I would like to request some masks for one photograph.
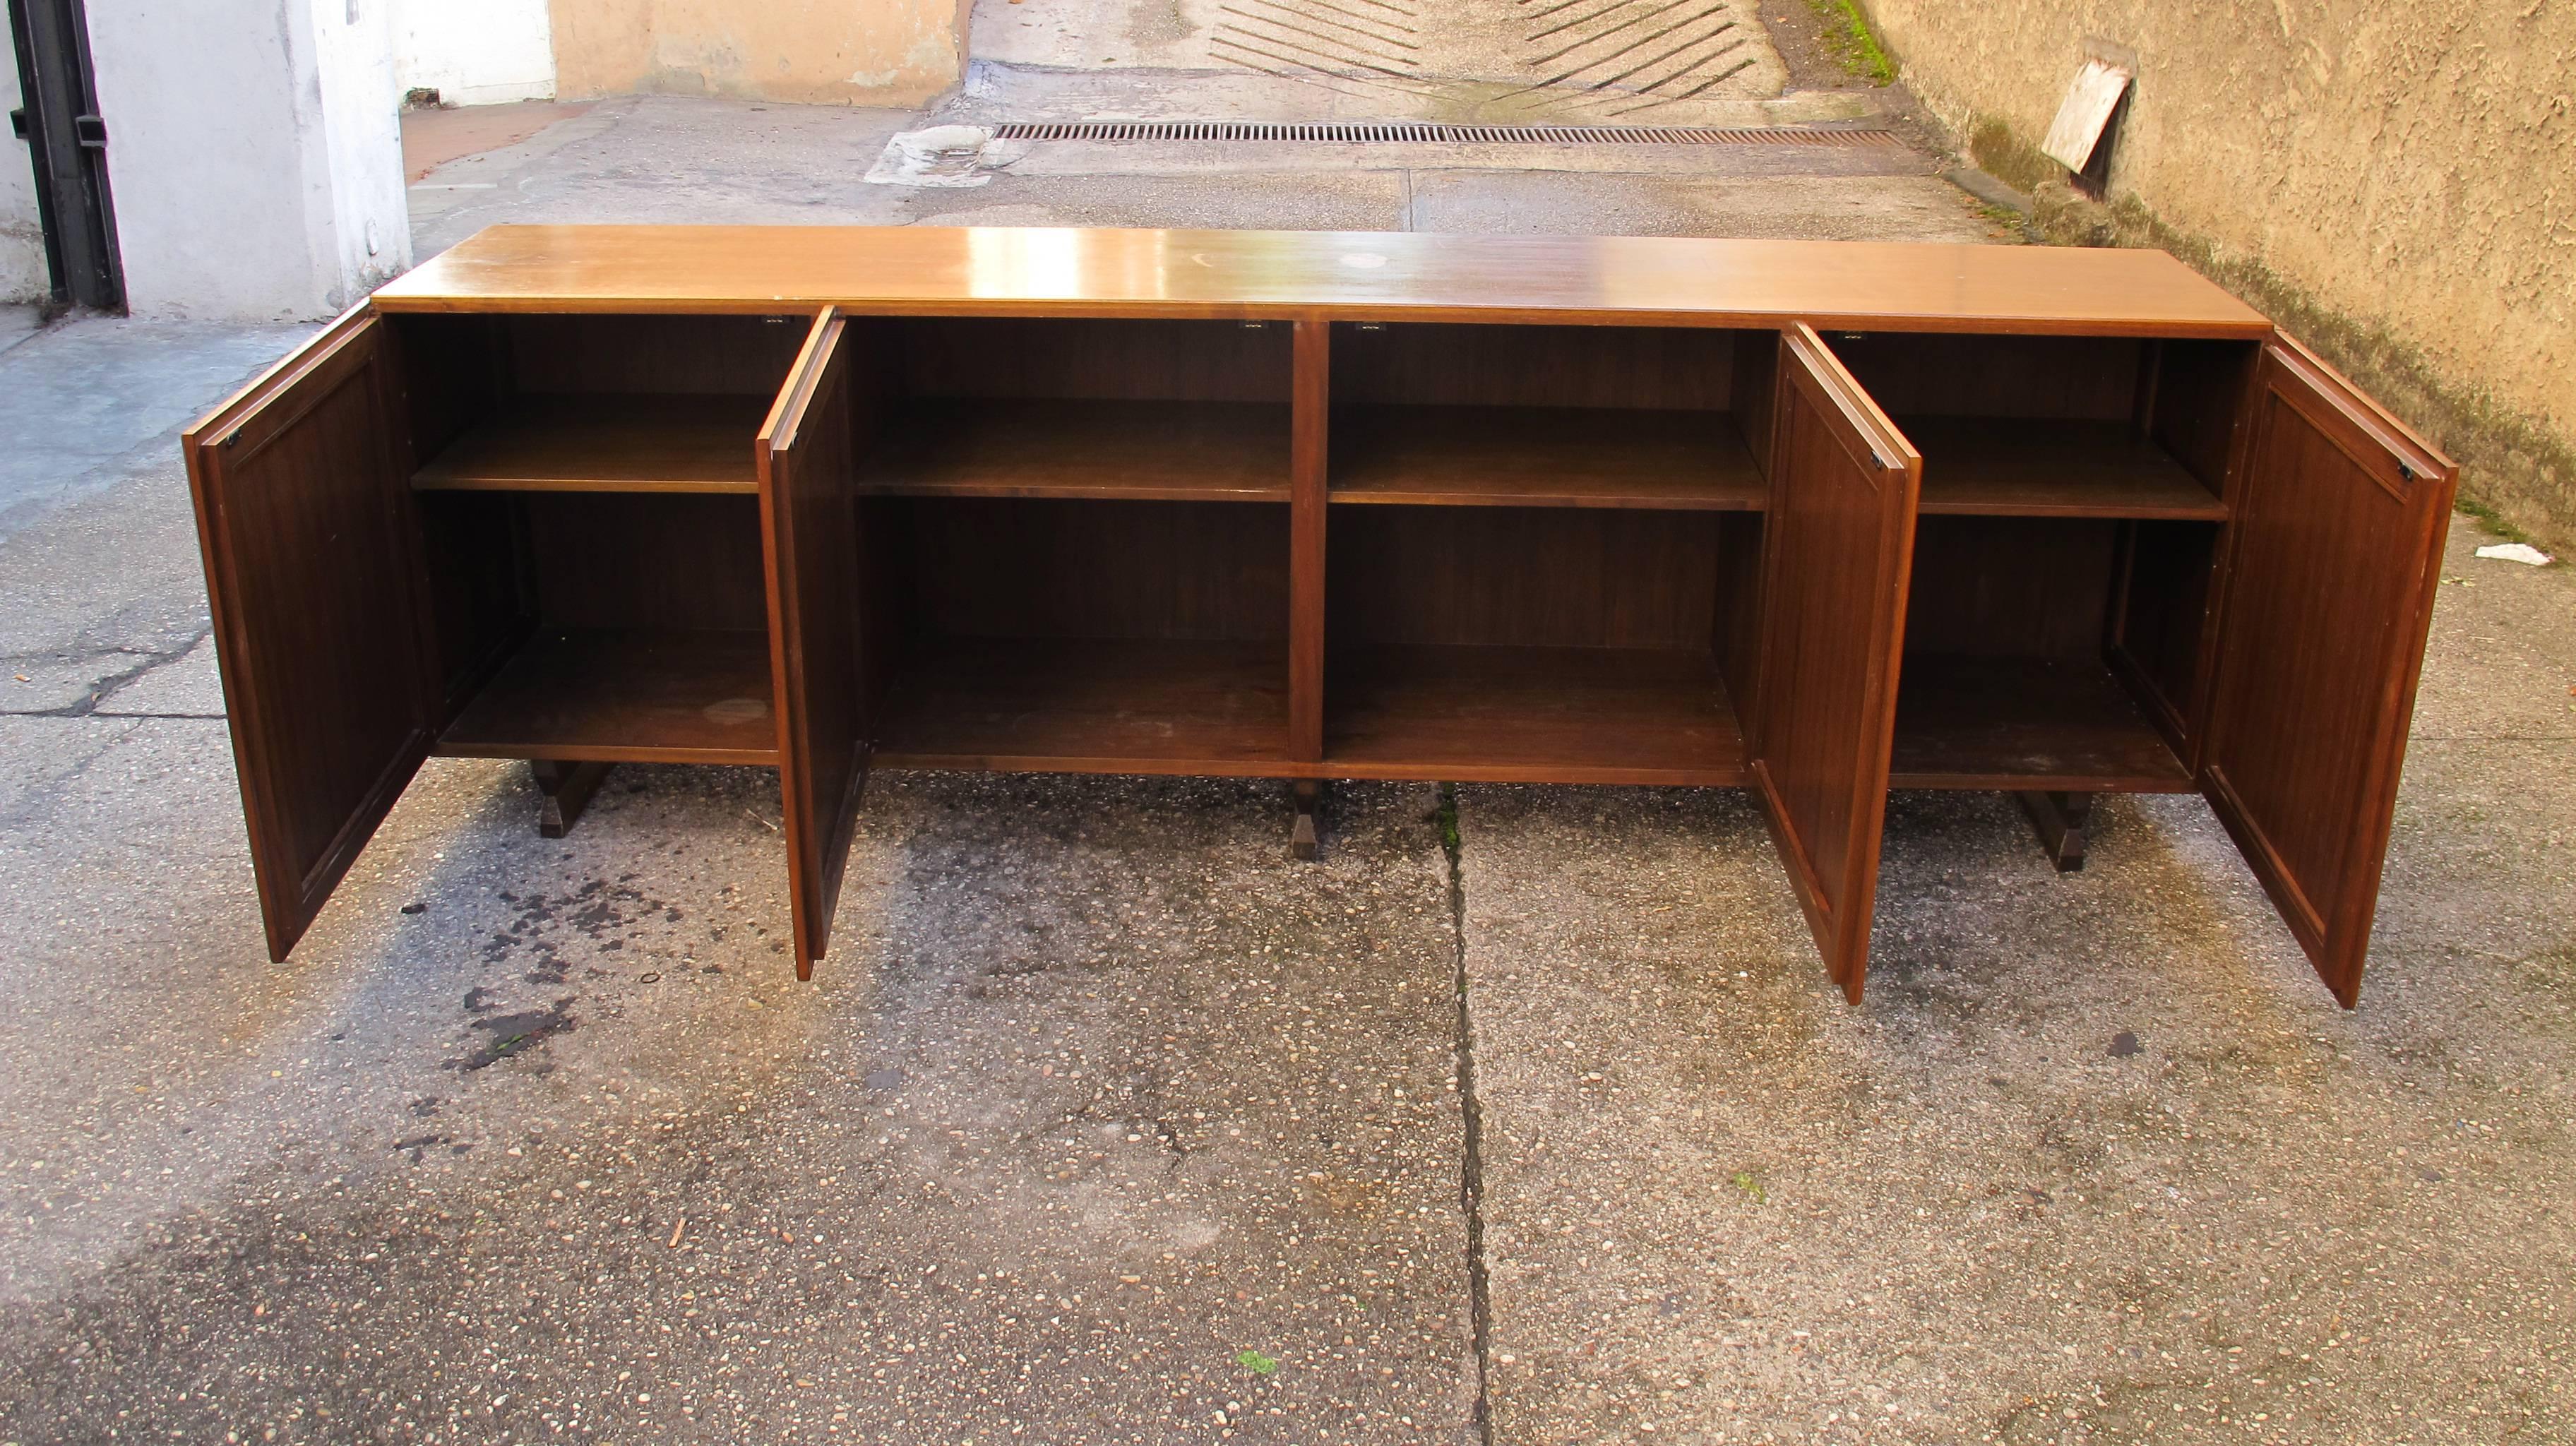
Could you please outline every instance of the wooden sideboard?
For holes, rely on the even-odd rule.
[[[2356,1001],[2454,481],[2452,464],[2256,313],[2161,252],[1855,243],[1123,230],[495,227],[393,283],[188,431],[185,441],[268,945],[283,958],[428,755],[530,759],[557,830],[612,763],[747,763],[780,769],[798,976],[824,951],[863,784],[870,767],[1383,779],[1745,786],[1754,792],[1832,978],[1862,998],[1886,793],[1893,787],[2018,793],[2062,868],[2080,863],[2089,798],[2104,790],[2203,793],[2340,1002]]]

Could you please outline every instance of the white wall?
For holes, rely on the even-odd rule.
[[[109,131],[108,165],[129,301],[135,314],[240,319],[294,319],[330,316],[409,265],[411,252],[387,0],[87,0],[100,107]]]
[[[31,152],[26,144],[0,134],[0,304],[39,300],[49,292],[49,279],[44,258]],[[0,112],[19,107],[19,83],[13,52],[0,47]]]
[[[394,36],[395,0],[314,0],[331,240],[335,245],[340,289],[331,297],[329,310],[341,309],[411,265],[406,168],[402,160],[400,89],[396,79]]]
[[[552,98],[557,90],[549,0],[392,0],[398,90],[436,89],[445,104],[474,105]]]

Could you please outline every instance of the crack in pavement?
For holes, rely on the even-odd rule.
[[[1475,1069],[1467,955],[1466,915],[1462,863],[1463,850],[1455,784],[1440,784],[1440,829],[1448,870],[1448,892],[1454,943],[1458,1092],[1462,1114],[1461,1203],[1466,1225],[1470,1304],[1471,1350],[1477,1378],[1470,1424],[1475,1441],[1491,1446],[1490,1350],[1491,1338],[1490,1290],[1483,1217],[1482,1124]]]
[[[152,672],[185,658],[211,635],[211,623],[174,649],[156,651],[126,647],[108,647],[68,657],[58,653],[34,653],[9,656],[1,660],[12,664],[31,661],[83,661],[122,656],[140,659],[132,667],[100,676],[85,688],[83,699],[51,709],[0,710],[0,716],[34,718],[84,718],[96,715],[101,705]],[[202,718],[223,716],[192,714],[140,714],[108,716]]]
[[[0,818],[0,829],[13,830],[34,825],[53,816],[55,806],[67,791],[139,728],[142,720],[110,715],[105,721],[124,725],[60,773],[36,783],[16,805]]]

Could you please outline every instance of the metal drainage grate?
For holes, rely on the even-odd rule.
[[[1779,127],[1729,128],[1661,126],[1490,126],[1421,122],[1337,122],[1281,123],[1191,121],[1090,121],[1053,123],[1008,123],[996,127],[995,139],[1030,141],[1189,141],[1377,143],[1777,145],[1846,147],[1895,145],[1894,135],[1884,129],[1802,129]]]

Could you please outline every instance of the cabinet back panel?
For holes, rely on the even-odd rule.
[[[2197,674],[2206,611],[2220,530],[2216,524],[2181,522],[2135,523],[2118,642],[2149,682],[2186,720],[2195,716]]]
[[[1777,332],[1736,332],[1732,384],[1732,405],[1738,428],[1759,471],[1766,480],[1772,475],[1775,414],[1781,338]]]
[[[437,650],[437,673],[448,707],[461,703],[484,672],[525,631],[532,605],[531,578],[524,566],[523,513],[512,496],[497,493],[417,492],[413,495],[424,555],[429,608]]]
[[[894,549],[907,573],[910,629],[929,636],[1172,639],[1258,641],[1287,637],[1289,516],[1285,506],[1254,504],[971,499],[920,500],[876,515],[901,519]]]
[[[895,341],[905,393],[937,397],[1268,402],[1289,401],[1292,327],[1284,321],[1251,325],[1230,321],[983,318],[922,318],[899,322]]]
[[[746,495],[524,494],[528,569],[542,622],[556,627],[760,630],[767,628],[765,581],[757,499]]]
[[[2136,412],[2141,343],[2121,338],[1950,335],[1895,333],[1829,333],[1827,342],[1862,386],[1900,425],[1907,416],[1976,416],[2129,421]]]
[[[1760,638],[1761,570],[1766,518],[1762,513],[1735,513],[1718,515],[1717,586],[1718,592],[1712,625],[1716,660],[1722,677],[1741,710],[1752,699]]]
[[[405,465],[416,468],[491,413],[503,384],[501,320],[490,316],[410,316],[390,318],[402,375],[411,453]]]
[[[772,396],[779,390],[808,332],[806,317],[525,315],[508,318],[505,324],[509,374],[516,391],[536,393],[661,393]]]
[[[1617,510],[1478,507],[1347,506],[1332,508],[1327,549],[1328,645],[1411,644],[1596,647],[1705,650],[1712,647],[1719,604],[1720,515]]]
[[[1927,516],[1918,520],[1905,632],[1906,653],[1996,657],[2097,659],[2101,656],[2118,524],[2108,520]]]
[[[2198,340],[2172,340],[2161,343],[2158,375],[2150,419],[2150,433],[2156,441],[2214,494],[2227,497],[2225,483],[2235,419],[2245,405],[2260,347],[2253,343]]]
[[[1531,406],[1725,410],[1730,406],[1732,365],[1738,333],[1718,329],[1388,323],[1379,328],[1338,322],[1331,333],[1332,394],[1336,402],[1387,405]]]

